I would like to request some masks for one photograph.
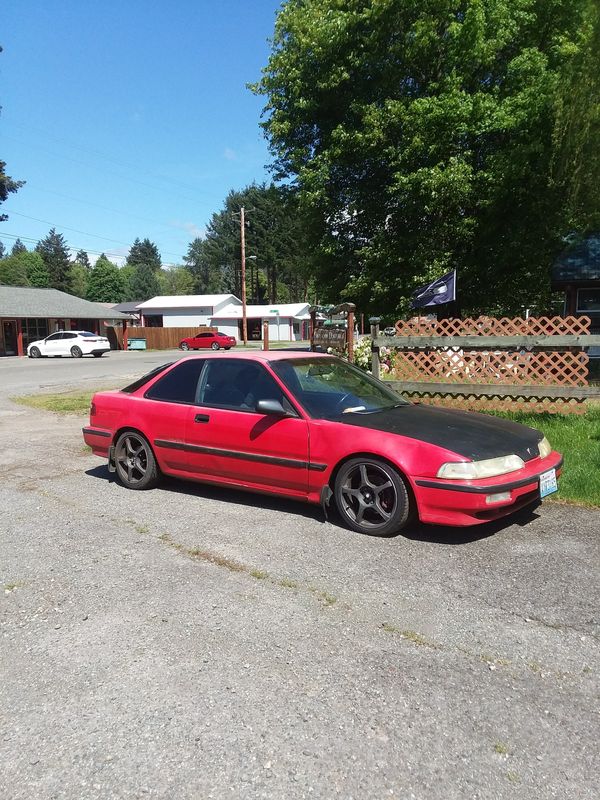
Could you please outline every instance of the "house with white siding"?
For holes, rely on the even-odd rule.
[[[206,326],[215,327],[226,334],[242,339],[242,302],[232,294],[202,295],[158,296],[139,304],[136,308],[141,315],[142,325],[149,327],[187,327]],[[296,341],[309,338],[309,303],[247,305],[246,312],[248,339],[261,341],[264,321],[268,321],[270,341]]]

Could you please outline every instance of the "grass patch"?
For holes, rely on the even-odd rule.
[[[270,575],[266,572],[258,569],[251,569],[249,572],[250,576],[258,580],[263,580],[267,579]]]
[[[555,449],[564,455],[563,473],[559,482],[560,490],[551,498],[565,501],[579,503],[593,507],[600,507],[600,407],[594,406],[584,415],[559,415],[547,413],[505,412],[495,414],[541,430]]]
[[[297,589],[299,585],[297,581],[292,580],[288,578],[283,578],[278,581],[278,584],[284,588]]]
[[[5,593],[9,593],[13,591],[18,588],[22,588],[24,585],[24,583],[20,581],[14,581],[4,584],[3,587]]]
[[[14,397],[10,398],[12,402],[32,408],[62,414],[88,414],[92,397],[96,392],[113,390],[115,386],[110,387],[99,387],[91,389],[54,393],[45,393]]]
[[[500,755],[508,755],[509,751],[509,750],[508,746],[504,743],[500,742],[496,742],[494,745],[494,752]]]

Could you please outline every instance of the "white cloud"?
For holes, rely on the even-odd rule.
[[[169,223],[170,226],[183,230],[189,234],[194,237],[203,237],[206,232],[206,227],[198,227],[195,223],[191,222],[182,222],[177,220]]]

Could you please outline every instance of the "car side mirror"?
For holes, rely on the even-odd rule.
[[[285,417],[290,415],[284,408],[280,401],[275,399],[267,399],[263,400],[259,400],[256,405],[256,412],[267,415]]]

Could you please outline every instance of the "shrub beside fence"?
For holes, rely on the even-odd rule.
[[[394,353],[388,375],[395,387],[405,393],[436,399],[438,404],[489,410],[540,410],[561,413],[584,413],[588,398],[600,398],[600,388],[589,386],[589,358],[584,348],[600,345],[600,336],[589,335],[590,323],[589,317],[566,317],[517,319],[480,317],[476,319],[431,321],[427,319],[396,323],[396,337],[381,337],[377,325],[372,326],[373,374],[380,377],[380,348],[393,348]]]

